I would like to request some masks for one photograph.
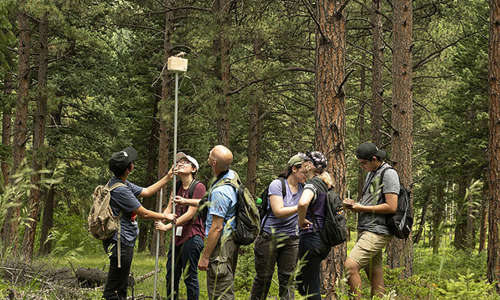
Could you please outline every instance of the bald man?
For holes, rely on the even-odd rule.
[[[232,152],[224,146],[218,145],[211,150],[208,159],[208,163],[212,170],[215,179],[209,190],[208,200],[210,204],[208,210],[205,229],[206,237],[206,245],[201,255],[198,265],[199,270],[207,270],[207,286],[209,299],[220,299],[225,300],[234,299],[234,275],[237,263],[238,245],[234,243],[231,233],[235,228],[235,223],[234,218],[236,210],[237,194],[234,188],[228,185],[217,185],[218,182],[225,178],[233,179],[237,175],[235,171],[229,169],[233,159]]]

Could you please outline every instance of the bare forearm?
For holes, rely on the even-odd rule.
[[[152,196],[157,192],[161,189],[160,188],[164,186],[171,178],[171,176],[167,174],[155,183],[143,189],[140,196],[143,197],[147,198]]]
[[[355,211],[360,212],[369,212],[379,214],[391,214],[395,212],[391,207],[391,206],[386,203],[376,205],[372,206],[366,206],[358,204],[357,204],[353,207]]]
[[[202,255],[204,258],[209,259],[216,246],[219,239],[220,235],[222,232],[222,228],[212,227],[211,227],[208,234],[207,239],[207,241],[204,249]]]
[[[297,213],[298,209],[297,210],[297,206],[293,206],[289,207],[282,207],[277,209],[273,209],[273,214],[278,218],[285,218],[293,215]]]

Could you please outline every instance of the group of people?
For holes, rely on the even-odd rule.
[[[173,289],[177,300],[180,279],[184,277],[188,300],[199,298],[198,270],[207,271],[207,288],[209,299],[234,299],[234,278],[238,256],[239,245],[234,242],[231,233],[236,227],[235,217],[238,198],[237,192],[232,186],[221,184],[224,178],[233,179],[239,175],[229,168],[233,160],[233,154],[226,146],[218,145],[210,151],[207,162],[215,176],[207,187],[195,179],[199,166],[196,159],[181,152],[176,155],[176,163],[161,180],[146,188],[142,188],[128,181],[127,177],[134,168],[137,152],[131,147],[113,154],[108,165],[114,175],[109,182],[109,187],[118,182],[125,184],[111,191],[111,207],[115,215],[121,215],[121,268],[117,263],[117,236],[103,243],[109,254],[110,267],[103,295],[104,299],[126,299],[128,277],[132,261],[134,245],[138,232],[136,216],[154,219],[156,229],[165,231],[175,229],[175,248],[169,250],[166,279],[167,299]],[[320,263],[329,254],[330,248],[323,245],[319,233],[325,221],[324,211],[328,190],[334,188],[332,177],[327,171],[327,159],[321,152],[313,151],[306,154],[299,153],[291,157],[284,172],[268,186],[268,209],[261,221],[261,230],[254,243],[255,265],[256,274],[253,282],[250,299],[266,299],[276,265],[278,273],[280,299],[293,299],[295,285],[301,295],[309,295],[309,299],[321,299]],[[346,273],[353,297],[359,298],[361,285],[360,270],[365,270],[371,283],[372,295],[380,295],[384,293],[382,261],[382,250],[392,237],[385,223],[385,215],[396,212],[399,189],[399,179],[397,174],[384,160],[386,153],[367,141],[357,148],[356,155],[361,167],[368,172],[359,202],[344,198],[344,208],[359,213],[358,224],[358,240],[345,262]],[[162,214],[143,208],[137,198],[152,196],[175,175],[178,179],[176,186],[176,195],[171,197]],[[199,213],[200,200],[206,195],[207,203],[207,215]],[[389,167],[382,182],[378,182],[381,172]],[[379,197],[374,190],[374,186],[383,188]],[[172,271],[171,251],[176,253]],[[171,289],[172,273],[175,286]],[[297,269],[297,261],[302,262]]]

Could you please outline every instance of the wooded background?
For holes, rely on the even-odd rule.
[[[183,51],[189,60],[188,71],[180,80],[178,149],[195,157],[201,165],[198,177],[206,183],[211,175],[205,163],[209,150],[216,144],[228,145],[235,157],[233,167],[254,193],[259,193],[284,167],[289,157],[299,151],[317,150],[325,153],[339,194],[356,198],[365,175],[360,169],[353,153],[358,144],[370,140],[389,152],[389,162],[397,169],[402,183],[411,188],[416,222],[410,240],[393,240],[387,251],[388,266],[402,269],[403,278],[413,275],[414,245],[423,244],[437,254],[443,242],[469,253],[487,251],[487,277],[500,294],[500,251],[498,227],[500,211],[500,0],[315,0],[247,1],[225,0],[204,1],[188,0],[123,0],[119,1],[5,0],[0,1],[0,99],[2,110],[0,213],[2,257],[17,256],[28,261],[62,248],[100,252],[100,245],[86,232],[86,219],[94,186],[105,183],[111,175],[106,164],[111,154],[131,144],[140,154],[130,180],[145,187],[167,172],[172,161],[173,127],[173,74],[166,70],[166,58]],[[342,273],[346,245],[336,246],[321,268],[327,297],[334,298],[336,280]],[[153,223],[141,220],[137,251],[154,251]],[[145,208],[155,209],[158,198],[143,199]],[[350,228],[355,229],[354,215],[349,217]]]

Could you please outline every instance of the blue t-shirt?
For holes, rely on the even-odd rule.
[[[213,219],[213,215],[220,217],[224,219],[224,228],[223,235],[231,234],[232,230],[236,228],[236,223],[234,218],[236,210],[237,196],[236,190],[232,186],[228,185],[222,185],[212,190],[209,195],[208,200],[210,203],[208,210],[206,222],[205,231],[207,237],[212,224]],[[219,179],[227,178],[231,179],[235,178],[236,174],[233,170],[229,170],[229,172]],[[230,222],[228,227],[227,225],[228,219]]]
[[[118,215],[122,212],[122,216],[120,220],[121,228],[121,243],[132,247],[135,245],[135,241],[138,235],[139,231],[138,225],[136,219],[136,214],[132,212],[136,210],[142,205],[137,198],[144,189],[128,181],[123,181],[113,176],[109,182],[109,187],[112,187],[115,183],[120,182],[126,185],[118,187],[111,191],[111,198],[110,205],[114,215]],[[117,233],[115,233],[112,240],[117,241]]]
[[[298,236],[298,223],[297,214],[294,214],[288,217],[284,218],[277,218],[274,214],[272,210],[270,202],[269,203],[268,210],[268,214],[263,218],[262,222],[265,222],[263,229],[264,232],[269,233],[281,233],[285,234],[289,236]],[[289,185],[287,180],[285,179],[286,196],[283,199],[283,206],[286,207],[296,206],[302,194],[303,190],[303,185],[299,183],[298,187],[298,191],[294,194],[292,193]],[[269,187],[268,192],[269,197],[272,195],[283,197],[281,179],[274,179],[271,183]]]

